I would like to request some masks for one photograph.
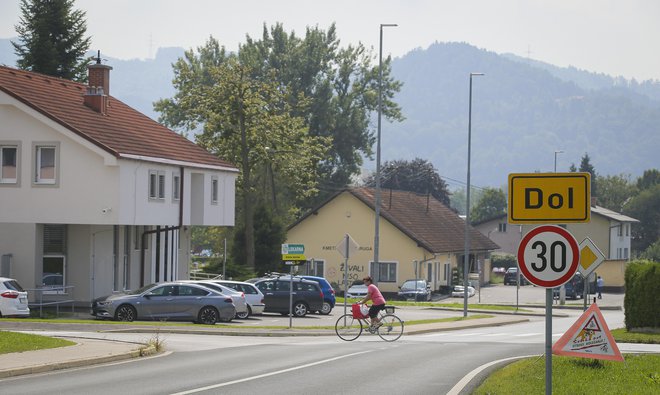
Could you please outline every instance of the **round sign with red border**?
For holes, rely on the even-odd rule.
[[[579,248],[576,240],[572,234],[562,227],[551,225],[545,225],[534,228],[523,237],[518,248],[518,261],[522,275],[532,283],[540,287],[551,288],[560,286],[570,280],[578,269],[579,261]]]

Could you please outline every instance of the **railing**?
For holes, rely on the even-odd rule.
[[[191,271],[190,276],[190,280],[209,280],[222,279],[222,275],[220,274],[209,273],[198,271]]]
[[[56,315],[59,316],[59,309],[60,305],[71,303],[71,313],[75,312],[74,300],[70,299],[74,286],[50,286],[46,287],[43,287],[25,290],[29,292],[27,294],[34,293],[35,297],[34,301],[29,303],[29,307],[32,309],[38,307],[39,309],[39,317],[43,318],[43,308],[54,306],[56,311]]]

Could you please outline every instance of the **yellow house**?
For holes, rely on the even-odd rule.
[[[374,265],[375,190],[371,188],[350,188],[338,192],[289,227],[287,235],[287,243],[304,244],[307,263],[299,269],[299,273],[326,277],[339,290],[344,290],[344,275],[348,274],[348,285],[370,274],[378,284],[381,291],[390,293],[397,292],[400,285],[407,279],[422,278],[428,281],[435,292],[452,285],[452,269],[458,266],[463,267],[465,223],[456,213],[433,197],[405,191],[382,190],[381,219],[379,223],[379,265]],[[487,281],[490,265],[490,251],[497,249],[498,245],[470,227],[470,273],[482,273],[482,282]],[[337,247],[346,242],[347,234],[349,249],[348,259],[345,250]]]

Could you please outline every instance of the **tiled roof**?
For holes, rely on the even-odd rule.
[[[381,217],[388,221],[421,246],[432,253],[443,253],[464,251],[465,243],[465,221],[449,208],[433,197],[406,191],[383,189],[381,195]],[[375,188],[350,188],[338,193],[329,199],[319,207],[311,211],[310,214],[317,211],[340,193],[350,193],[371,209],[375,211]],[[470,226],[470,249],[478,251],[495,250],[501,248],[474,228]],[[302,221],[306,217],[302,217],[296,224]]]
[[[591,206],[591,213],[599,214],[607,218],[620,222],[639,222],[639,220],[614,211],[608,209],[603,207],[597,206]]]
[[[111,96],[108,97],[108,106],[106,114],[101,114],[84,105],[83,99],[87,86],[84,84],[31,72],[0,66],[0,91],[4,92],[117,157],[124,155],[187,162],[193,164],[224,167],[235,170],[235,166],[218,158],[199,146]]]

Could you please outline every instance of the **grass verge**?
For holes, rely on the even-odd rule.
[[[552,395],[572,394],[606,394],[610,395],[639,394],[660,394],[660,355],[654,354],[627,354],[624,363],[620,362],[558,356],[553,356],[552,365]],[[512,363],[489,376],[472,394],[545,394],[545,358],[542,356],[523,360]]]
[[[29,351],[69,346],[77,343],[62,339],[30,334],[5,331],[0,331],[0,354],[19,352]]]
[[[635,343],[656,344],[660,344],[660,333],[633,332],[629,332],[624,328],[617,329],[611,330],[611,333],[614,338],[616,342],[627,343]]]

